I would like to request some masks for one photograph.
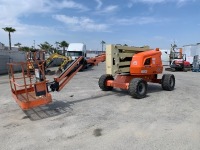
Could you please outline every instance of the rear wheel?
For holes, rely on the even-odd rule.
[[[164,74],[162,77],[162,81],[161,85],[162,83],[162,88],[165,90],[170,91],[174,90],[175,84],[175,78],[173,74]]]
[[[130,81],[128,90],[130,94],[132,97],[140,99],[146,97],[147,89],[147,82],[141,78],[135,78]]]
[[[105,83],[109,80],[114,80],[113,76],[108,74],[106,74],[102,75],[99,79],[99,83],[98,81],[99,84],[99,87],[104,91],[109,91],[113,89],[113,87],[105,85],[107,84]]]

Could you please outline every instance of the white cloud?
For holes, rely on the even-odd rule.
[[[179,6],[182,6],[188,2],[193,2],[197,0],[131,0],[129,1],[127,6],[130,8],[132,7],[134,3],[140,3],[151,4],[166,3],[176,3],[178,7]]]
[[[109,14],[114,12],[118,10],[119,8],[119,6],[115,5],[111,5],[106,7],[105,8],[100,10],[95,13],[99,14]]]
[[[100,9],[102,5],[103,4],[101,0],[95,0],[98,4],[96,8],[96,9]]]
[[[116,5],[113,5],[106,7],[103,11],[106,13],[112,12],[118,9],[118,6]]]
[[[19,18],[23,16],[26,16],[30,14],[41,13],[46,13],[51,12],[62,9],[66,8],[77,9],[83,11],[83,10],[87,10],[88,8],[81,4],[75,2],[71,0],[64,0],[60,1],[52,0],[18,0],[20,1],[12,0],[0,0],[0,8],[1,12],[0,19],[0,24],[7,25],[14,25],[19,22]]]
[[[131,0],[130,2],[132,2],[132,3],[149,3],[150,4],[150,3],[161,3],[167,1],[167,0]],[[169,0],[168,0],[169,1]]]
[[[34,39],[38,42],[36,43],[41,43],[49,39],[46,37],[53,37],[51,36],[58,37],[63,37],[66,35],[60,31],[59,31],[58,27],[50,27],[44,26],[32,25],[28,25],[17,23],[19,24],[15,25],[16,32],[15,32],[11,34],[12,40],[12,45],[13,45],[18,42],[19,42],[24,46],[32,46],[32,44]],[[1,40],[0,42],[5,43],[3,44],[8,45],[8,33],[3,30],[0,30]]]
[[[68,26],[71,30],[78,31],[82,30],[89,31],[107,31],[108,29],[108,25],[106,24],[95,23],[94,20],[91,19],[86,17],[72,17],[64,15],[54,15],[53,18],[61,22],[62,22]]]
[[[79,11],[89,10],[88,9],[88,8],[83,5],[79,3],[77,3],[71,0],[59,0],[61,1],[53,0],[18,0],[20,1],[12,0],[0,0],[0,8],[1,12],[0,19],[0,28],[2,28],[8,26],[12,27],[16,29],[16,31],[13,35],[19,39],[22,37],[24,38],[28,36],[29,38],[40,35],[40,36],[53,35],[62,35],[62,34],[59,30],[60,28],[51,27],[44,25],[30,25],[22,23],[22,18],[24,17],[28,17],[28,15],[33,14],[37,14],[41,15],[44,13],[48,13],[60,10],[66,8],[71,9],[75,9]],[[1,41],[3,42],[7,41],[7,33],[0,29],[0,35],[3,35]]]
[[[113,20],[112,18],[113,22],[117,22],[117,24],[124,25],[129,25],[140,24],[138,25],[148,24],[160,22],[168,21],[168,19],[160,19],[152,17],[131,17],[133,18],[128,18],[118,19],[114,18],[116,19],[113,18]]]
[[[49,3],[50,8],[52,8],[52,10],[56,8],[56,9],[71,8],[78,9],[82,11],[88,10],[89,9],[85,6],[79,3],[77,3],[71,0],[64,0],[60,2],[61,1],[59,1],[53,0],[55,1],[51,1],[50,5]]]
[[[179,7],[180,7],[188,3],[189,2],[195,2],[195,0],[178,0],[177,4],[178,6]]]

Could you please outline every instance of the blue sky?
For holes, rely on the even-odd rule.
[[[1,12],[0,17],[0,26],[1,28],[9,26],[15,28],[16,32],[12,34],[12,45],[19,42],[24,46],[33,46],[34,40],[37,47],[37,45],[46,41],[55,46],[56,41],[79,42],[83,42],[87,45],[87,49],[101,50],[100,42],[103,40],[108,44],[127,44],[131,46],[139,46],[148,45],[153,48],[158,47],[162,49],[169,49],[171,44],[175,40],[178,46],[180,47],[187,44],[194,44],[200,42],[200,0],[18,0],[0,0],[0,8]],[[0,41],[6,45],[8,45],[8,33],[1,29],[0,32]]]

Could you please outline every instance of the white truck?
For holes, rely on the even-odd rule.
[[[70,43],[67,50],[67,56],[70,56],[72,59],[73,60],[77,59],[79,56],[82,56],[86,58],[86,45],[83,43]]]

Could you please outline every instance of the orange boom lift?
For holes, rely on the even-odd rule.
[[[106,46],[106,70],[107,74],[102,75],[99,80],[99,87],[104,91],[108,91],[114,88],[118,88],[128,90],[131,96],[135,98],[145,98],[147,91],[147,82],[149,82],[161,84],[163,89],[170,91],[174,89],[175,83],[175,78],[173,74],[164,74],[160,80],[157,75],[162,73],[163,69],[161,58],[161,53],[157,47],[155,50],[150,50],[149,48],[127,47],[111,45]]]
[[[48,81],[45,76],[45,60],[43,57],[43,52],[37,51],[31,56],[33,58],[34,62],[35,63],[31,63],[35,65],[31,68],[30,66],[30,62],[31,61],[24,62],[8,63],[8,70],[9,74],[10,84],[12,95],[13,96],[15,100],[23,110],[27,110],[35,107],[47,104],[51,102],[52,102],[52,97],[50,93],[52,91],[60,91],[80,69],[82,69],[85,64],[85,60],[83,56],[82,56],[71,62],[65,70],[57,77],[56,76],[52,82]],[[95,65],[102,61],[105,61],[105,55],[104,55],[97,57],[91,59],[93,60],[88,60],[88,64]],[[15,73],[16,69],[18,69],[21,68],[22,72],[20,73]],[[30,72],[33,68],[34,70],[34,74]]]

